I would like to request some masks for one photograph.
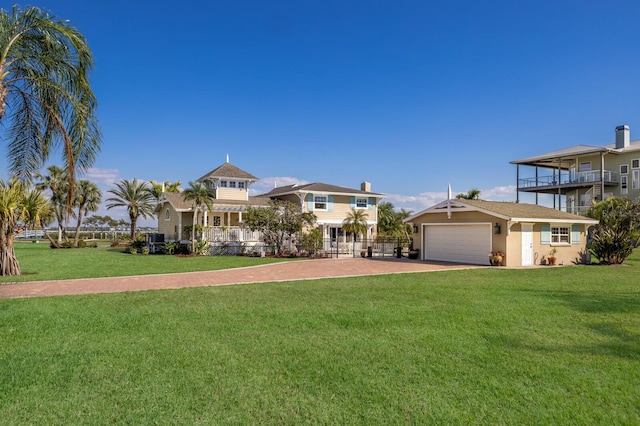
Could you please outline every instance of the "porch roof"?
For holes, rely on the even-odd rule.
[[[251,206],[255,207],[268,205],[270,198],[259,196],[252,197],[250,196],[248,200],[213,200],[212,205],[212,211],[245,211],[247,207]],[[164,192],[155,209],[157,213],[165,203],[169,203],[177,212],[187,212],[193,210],[193,205],[191,200],[185,200],[183,193],[172,193]]]

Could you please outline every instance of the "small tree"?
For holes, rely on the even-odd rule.
[[[591,237],[590,251],[601,263],[610,264],[622,264],[631,253],[637,244],[640,235],[638,228],[640,224],[640,204],[632,202],[629,198],[610,197],[592,206],[587,213],[589,217],[599,220],[598,224],[593,227]]]
[[[353,240],[354,252],[355,250],[355,245],[357,234],[366,235],[368,224],[367,220],[368,216],[363,210],[351,209],[342,223],[342,228],[344,231],[353,233]]]
[[[246,226],[253,231],[260,231],[266,244],[275,248],[276,254],[280,254],[283,242],[302,230],[305,225],[310,225],[314,223],[316,219],[315,215],[311,213],[303,213],[299,205],[286,201],[270,201],[268,207],[249,207],[244,217],[244,222]]]
[[[319,250],[322,245],[322,240],[323,236],[321,230],[317,228],[313,228],[307,232],[303,232],[301,238],[301,247],[310,253],[314,253]]]
[[[51,219],[50,207],[45,198],[36,190],[29,190],[26,184],[14,179],[7,182],[0,179],[0,276],[15,276],[21,274],[19,264],[13,246],[18,220],[34,226],[37,229]]]

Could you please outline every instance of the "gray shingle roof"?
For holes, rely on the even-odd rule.
[[[327,193],[336,194],[349,194],[364,195],[376,197],[383,197],[383,194],[371,192],[363,191],[359,189],[348,188],[344,187],[321,183],[311,183],[307,184],[296,184],[275,188],[271,191],[262,195],[266,197],[276,197],[282,195],[303,192]]]
[[[242,179],[246,179],[255,181],[259,180],[257,177],[243,170],[232,164],[227,162],[223,164],[215,169],[207,173],[198,179],[198,181],[202,181],[206,180],[210,178],[225,178]]]

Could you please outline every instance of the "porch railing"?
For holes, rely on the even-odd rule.
[[[243,242],[257,242],[262,241],[262,234],[258,231],[251,231],[250,229],[241,227],[206,227],[203,232],[204,239],[211,242],[230,242],[234,241]]]

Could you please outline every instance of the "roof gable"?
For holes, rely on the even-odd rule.
[[[196,180],[198,181],[202,181],[215,178],[245,179],[253,181],[259,180],[257,177],[247,172],[228,162],[226,162],[215,169],[207,173],[201,177]]]

